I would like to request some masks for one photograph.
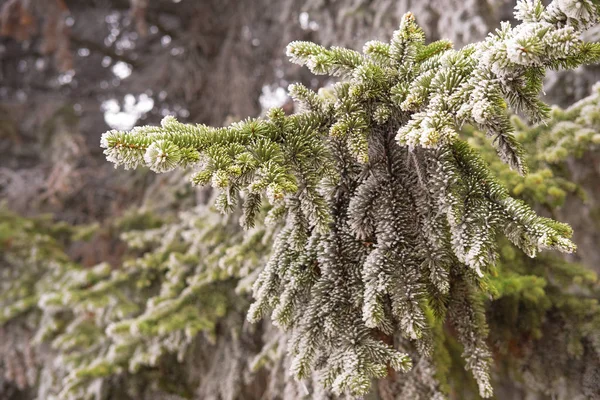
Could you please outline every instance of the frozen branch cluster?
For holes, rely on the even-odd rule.
[[[237,224],[245,209],[240,205],[223,218],[209,204],[189,209],[173,220],[159,220],[150,213],[137,211],[113,223],[110,229],[121,233],[128,247],[124,263],[110,267],[105,263],[86,268],[70,259],[64,249],[94,232],[84,227],[76,228],[44,218],[21,218],[0,208],[0,288],[1,324],[0,368],[6,380],[21,387],[34,387],[40,399],[105,400],[118,391],[126,400],[148,395],[203,398],[216,393],[224,399],[238,398],[252,379],[261,380],[269,370],[263,396],[297,398],[332,399],[328,388],[336,388],[336,360],[323,360],[323,354],[340,355],[351,372],[374,356],[367,352],[379,345],[385,357],[394,357],[396,348],[409,355],[414,366],[408,371],[396,374],[387,363],[387,375],[371,388],[383,397],[399,399],[441,399],[450,394],[478,392],[475,381],[460,374],[465,361],[480,383],[492,358],[500,366],[491,373],[494,383],[504,386],[515,380],[531,391],[562,399],[590,396],[600,391],[595,374],[600,366],[600,310],[597,277],[587,269],[549,253],[531,259],[506,238],[496,238],[497,262],[481,277],[453,256],[444,214],[438,215],[439,227],[413,221],[426,206],[407,196],[403,202],[392,203],[389,197],[421,192],[433,173],[426,170],[410,174],[415,189],[389,175],[387,168],[411,168],[425,157],[420,152],[416,161],[393,142],[393,130],[386,149],[380,149],[370,137],[369,147],[394,157],[390,149],[401,154],[399,166],[375,163],[367,170],[349,154],[345,141],[335,143],[348,160],[345,182],[353,196],[333,187],[346,202],[333,211],[359,216],[337,224],[336,237],[328,230],[316,239],[310,230],[293,230],[289,208],[266,206],[254,215],[255,226],[243,232]],[[459,132],[489,172],[513,197],[523,199],[536,208],[554,212],[570,194],[584,195],[569,175],[567,165],[598,149],[600,126],[600,91],[595,86],[592,95],[566,109],[553,108],[546,123],[532,126],[513,116],[516,139],[523,145],[531,173],[523,177],[502,162],[485,134],[468,125]],[[249,304],[246,293],[255,281],[257,298],[266,303],[262,310],[255,305],[251,314],[271,312],[275,323],[288,331],[242,323]],[[303,367],[298,355],[305,350],[318,353],[301,383],[288,377],[288,369]],[[430,253],[408,253],[405,249],[439,231],[447,234]],[[311,255],[291,247],[292,236],[305,234],[317,242]],[[372,184],[377,192],[364,207],[358,190],[367,190]],[[290,208],[298,207],[299,201],[289,197],[281,201]],[[318,381],[329,375],[333,382],[324,388]],[[314,276],[302,271],[306,264],[313,267]],[[378,187],[384,178],[396,184]],[[285,356],[290,344],[299,346]],[[356,331],[365,336],[357,342]],[[339,398],[354,398],[344,393]]]
[[[492,396],[489,372],[490,352],[486,344],[487,326],[479,296],[497,260],[497,234],[502,233],[530,257],[545,249],[573,252],[569,226],[536,215],[525,203],[510,196],[476,150],[461,138],[460,127],[473,124],[490,138],[501,160],[520,173],[527,171],[507,109],[524,113],[534,122],[548,118],[550,109],[538,99],[546,69],[564,69],[595,61],[600,54],[599,45],[580,41],[580,32],[597,22],[598,8],[592,1],[559,0],[544,8],[540,1],[519,1],[515,13],[522,23],[513,28],[506,24],[484,41],[455,51],[447,40],[426,44],[423,33],[409,12],[389,43],[367,42],[362,53],[338,47],[327,49],[310,42],[292,42],[287,49],[292,61],[306,66],[314,73],[342,77],[331,91],[318,94],[296,83],[289,92],[304,110],[288,117],[279,109],[272,109],[266,119],[251,119],[222,128],[182,124],[168,116],[159,127],[139,127],[129,132],[111,131],[103,134],[102,145],[109,160],[130,169],[144,164],[158,173],[194,165],[193,183],[210,184],[222,191],[216,205],[223,211],[235,209],[237,198],[243,198],[243,225],[251,228],[265,194],[271,204],[270,219],[284,218],[269,260],[256,281],[249,319],[255,322],[270,312],[274,323],[290,332],[289,351],[293,359],[291,369],[299,380],[318,370],[325,384],[336,392],[367,393],[372,379],[388,376],[390,370],[406,371],[412,362],[395,337],[397,333],[425,355],[431,353],[433,321],[448,320],[455,328],[467,367],[475,375],[482,397]]]

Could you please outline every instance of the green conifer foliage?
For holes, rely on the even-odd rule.
[[[63,244],[60,239],[68,240],[73,233],[71,228],[65,224],[55,224],[47,217],[42,217],[35,219],[28,219],[20,217],[10,212],[0,205],[0,256],[2,279],[0,283],[0,304],[2,311],[0,318],[1,325],[26,313],[36,306],[39,300],[39,295],[45,288],[37,287],[47,282],[45,278],[51,270],[62,269],[64,264],[69,263],[69,257],[65,254]],[[16,286],[11,283],[19,279],[23,286]]]
[[[481,397],[492,396],[489,367],[492,354],[486,343],[488,331],[481,293],[492,290],[487,275],[496,273],[499,233],[532,258],[541,250],[574,251],[569,226],[537,215],[527,204],[511,196],[476,149],[460,136],[460,127],[470,123],[488,136],[502,161],[523,175],[527,172],[522,149],[509,118],[508,107],[535,122],[549,118],[550,108],[538,99],[546,69],[569,68],[595,61],[600,54],[600,44],[581,42],[580,33],[597,22],[598,6],[590,1],[555,0],[545,9],[539,1],[519,1],[514,15],[522,22],[513,28],[507,23],[484,41],[455,51],[447,41],[428,43],[411,13],[406,14],[390,43],[368,42],[362,52],[336,47],[327,49],[310,42],[293,42],[287,47],[291,61],[306,66],[314,73],[341,77],[330,94],[317,94],[296,83],[289,92],[305,111],[286,117],[281,109],[272,109],[266,119],[250,119],[222,128],[183,124],[168,116],[159,127],[138,127],[129,132],[111,131],[104,134],[101,143],[109,160],[130,169],[144,164],[158,173],[194,165],[193,182],[221,189],[216,205],[223,211],[233,210],[239,197],[244,199],[243,225],[251,227],[265,195],[273,207],[271,215],[286,220],[276,237],[271,256],[254,285],[255,300],[247,317],[255,322],[270,312],[273,322],[290,333],[291,371],[300,380],[319,370],[323,383],[337,393],[367,394],[372,379],[411,369],[410,346],[426,356],[432,352],[434,326],[444,319],[453,325],[467,367],[475,377]]]
[[[71,261],[65,250],[69,243],[88,234],[88,228],[78,229],[63,223],[54,223],[49,216],[41,216],[34,218],[24,218],[9,211],[0,203],[0,304],[1,310],[0,321],[3,351],[0,360],[0,370],[3,374],[2,378],[14,383],[21,389],[35,385],[37,380],[37,359],[34,334],[38,326],[43,326],[41,313],[38,305],[44,293],[52,291],[54,287],[60,286],[62,277],[72,269],[80,269],[78,265]]]
[[[70,261],[63,249],[52,237],[66,236],[73,228],[46,220],[30,220],[2,211],[3,221],[0,225],[0,243],[4,251],[0,259],[3,274],[1,303],[4,313],[1,323],[7,326],[25,322],[36,331],[32,344],[50,343],[55,356],[52,362],[41,363],[39,382],[34,378],[30,385],[39,385],[39,399],[105,399],[112,386],[123,388],[122,399],[138,398],[135,394],[136,383],[120,384],[116,377],[138,375],[137,385],[152,383],[168,393],[169,376],[161,375],[155,380],[156,369],[170,362],[167,355],[176,354],[179,362],[183,361],[190,347],[199,339],[214,344],[216,324],[247,310],[247,300],[238,294],[249,290],[247,279],[261,263],[270,243],[268,229],[259,228],[244,232],[239,229],[235,214],[223,219],[215,211],[205,206],[185,212],[175,221],[168,223],[157,220],[146,213],[135,213],[117,221],[114,229],[122,232],[122,238],[129,246],[129,256],[122,266],[114,269],[105,262],[87,269]],[[185,381],[177,381],[175,392],[185,393]],[[223,396],[233,399],[235,395]]]

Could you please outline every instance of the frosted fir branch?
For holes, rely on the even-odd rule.
[[[447,318],[455,325],[465,348],[464,357],[485,398],[492,395],[489,373],[489,352],[485,344],[486,326],[477,297],[497,262],[497,232],[503,234],[530,257],[547,248],[573,252],[570,227],[539,216],[526,204],[510,196],[475,148],[462,140],[461,127],[475,126],[488,137],[502,161],[523,175],[527,172],[523,151],[509,116],[511,110],[525,113],[532,122],[547,119],[552,111],[538,98],[546,69],[570,68],[599,59],[600,46],[580,41],[580,33],[597,22],[597,6],[587,1],[559,0],[544,8],[540,1],[520,1],[515,12],[522,23],[513,27],[506,23],[483,41],[455,51],[447,40],[428,44],[413,15],[407,12],[389,43],[368,42],[361,52],[335,47],[328,49],[310,42],[291,42],[286,51],[292,62],[307,66],[314,73],[342,77],[341,81],[317,94],[300,85],[291,85],[290,94],[301,107],[298,113],[286,117],[281,109],[272,109],[264,119],[250,119],[222,128],[182,124],[169,117],[158,127],[141,127],[128,132],[110,131],[103,136],[102,145],[109,160],[130,167],[145,165],[160,172],[192,165],[196,170],[191,177],[194,184],[211,184],[222,192],[216,203],[222,211],[235,209],[237,198],[244,198],[242,224],[251,227],[264,195],[274,207],[271,215],[286,220],[274,243],[270,259],[257,277],[253,289],[255,301],[247,317],[254,322],[269,314],[276,325],[291,332],[289,351],[295,378],[304,380],[316,370],[323,374],[325,384],[336,392],[367,393],[371,380],[385,376],[388,366],[403,371],[408,365],[408,356],[382,340],[382,334],[401,338],[423,354],[431,352],[433,326]]]

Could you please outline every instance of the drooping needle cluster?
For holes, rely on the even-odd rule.
[[[272,109],[266,119],[250,119],[222,128],[183,124],[168,116],[159,127],[138,127],[129,132],[109,131],[101,137],[108,160],[131,169],[143,164],[157,172],[193,166],[193,184],[211,184],[222,191],[216,205],[225,212],[234,208],[238,199],[243,198],[243,225],[251,227],[265,194],[272,206],[271,217],[286,220],[273,245],[271,256],[254,285],[254,301],[248,318],[255,322],[270,312],[275,324],[290,332],[289,351],[293,359],[291,368],[298,380],[308,377],[314,369],[320,371],[325,384],[336,392],[367,393],[372,379],[386,377],[390,370],[408,371],[412,360],[394,338],[400,337],[426,355],[431,351],[431,321],[449,320],[464,348],[464,360],[476,379],[483,397],[492,396],[489,372],[490,352],[486,344],[487,328],[479,295],[497,261],[497,240],[500,233],[532,258],[543,248],[573,252],[569,226],[537,215],[527,204],[510,196],[475,148],[461,138],[461,127],[471,125],[488,135],[502,161],[521,174],[528,172],[509,115],[509,109],[524,114],[535,123],[548,117],[550,109],[538,99],[546,69],[571,68],[599,59],[600,46],[580,41],[580,33],[597,22],[598,7],[589,0],[555,0],[545,9],[540,1],[520,0],[514,15],[522,22],[515,27],[505,24],[485,40],[456,51],[447,40],[428,44],[413,15],[408,12],[389,43],[369,41],[361,52],[335,47],[328,49],[310,42],[292,42],[287,49],[291,61],[307,66],[313,73],[341,77],[331,90],[318,94],[299,84],[290,86],[290,94],[301,106],[303,111],[286,117],[281,109]]]

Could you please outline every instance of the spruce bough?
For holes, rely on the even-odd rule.
[[[544,9],[540,1],[519,1],[514,15],[522,22],[514,28],[505,23],[485,40],[456,51],[444,40],[428,44],[411,13],[407,13],[389,43],[369,41],[361,52],[337,47],[327,49],[310,42],[292,42],[287,51],[291,61],[306,66],[314,73],[341,77],[332,89],[316,93],[297,83],[288,90],[303,111],[287,117],[280,108],[271,109],[266,119],[250,119],[222,128],[183,124],[167,116],[159,127],[138,127],[129,132],[111,131],[104,134],[101,143],[109,160],[130,169],[144,164],[158,173],[193,166],[192,183],[211,184],[222,191],[216,203],[223,212],[234,209],[239,199],[243,200],[241,224],[251,228],[265,195],[272,206],[269,219],[284,219],[269,260],[254,285],[254,299],[248,318],[255,322],[270,312],[273,322],[290,333],[289,352],[293,359],[291,369],[298,379],[308,378],[314,369],[320,372],[324,384],[339,393],[363,394],[369,391],[371,379],[388,376],[390,370],[405,371],[411,368],[411,348],[427,356],[432,350],[432,327],[440,321],[449,320],[464,348],[466,367],[472,371],[483,397],[492,396],[489,372],[490,352],[486,344],[487,326],[480,294],[488,290],[497,256],[497,235],[501,233],[532,258],[542,249],[574,250],[569,226],[537,215],[526,203],[512,198],[476,150],[461,138],[461,126],[472,125],[488,135],[502,161],[523,175],[527,172],[520,143],[515,139],[508,109],[526,115],[533,123],[545,120],[551,109],[538,99],[546,69],[567,69],[598,60],[600,45],[580,41],[580,33],[597,22],[599,6],[591,1],[557,0]]]

